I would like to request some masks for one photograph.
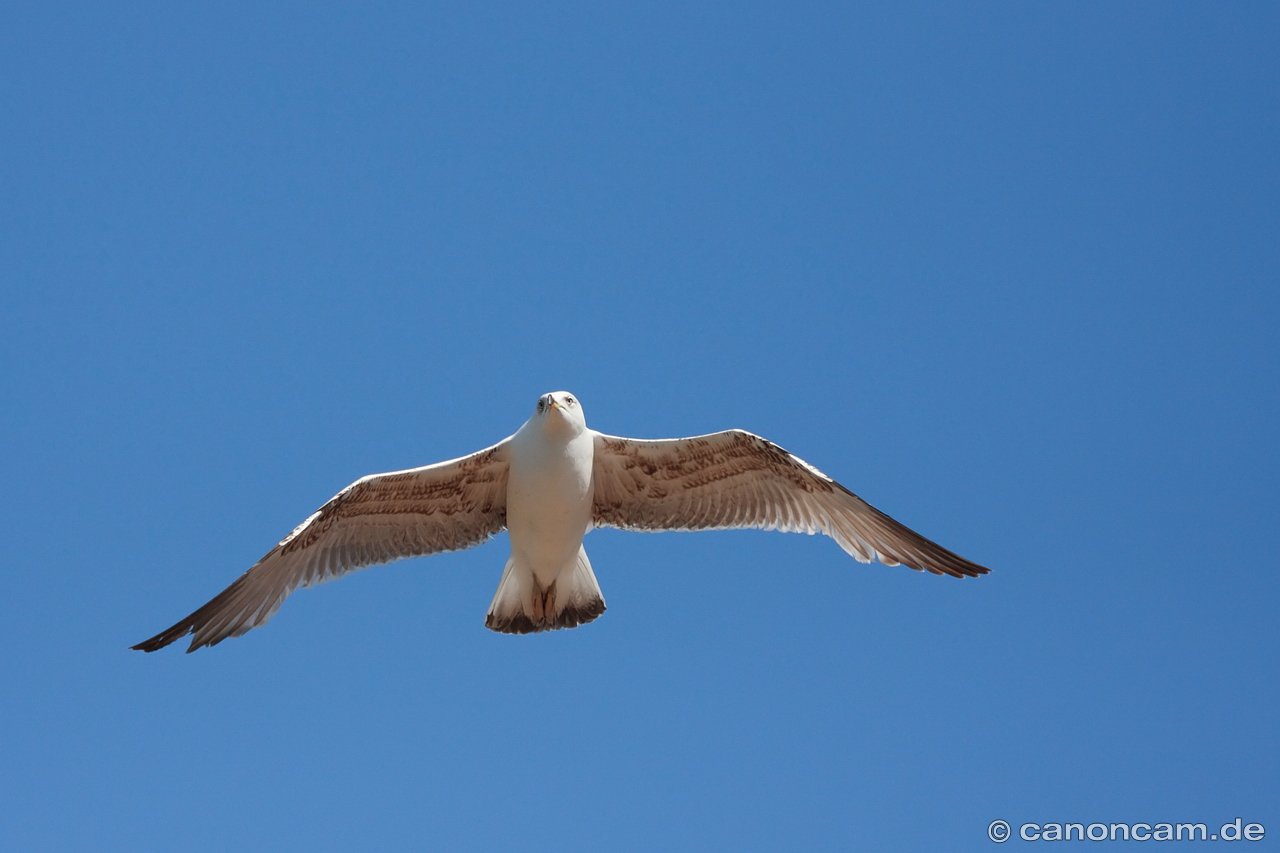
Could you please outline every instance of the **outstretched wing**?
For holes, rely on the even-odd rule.
[[[167,630],[131,648],[150,653],[192,632],[194,636],[187,652],[240,635],[269,621],[290,592],[340,577],[352,571],[405,558],[461,550],[478,545],[505,528],[509,439],[466,457],[419,468],[366,476],[347,487],[302,523],[236,581],[208,603]]]
[[[593,521],[595,525],[642,531],[748,528],[826,534],[860,562],[878,561],[958,577],[984,575],[990,570],[961,557],[913,531],[878,510],[812,466],[766,439],[738,429],[696,437],[664,440],[638,440],[595,433]]]

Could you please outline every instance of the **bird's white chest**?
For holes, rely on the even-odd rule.
[[[513,550],[535,574],[552,579],[567,564],[571,564],[591,522],[593,438],[587,430],[567,441],[560,441],[533,430],[523,430],[513,438],[508,482],[507,525]]]

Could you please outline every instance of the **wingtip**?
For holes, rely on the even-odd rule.
[[[991,569],[969,561],[956,555],[951,555],[956,558],[945,562],[937,561],[919,561],[918,565],[915,561],[902,561],[894,563],[884,563],[888,565],[902,565],[917,571],[922,571],[933,575],[953,577],[957,579],[974,578],[991,573]]]
[[[167,645],[169,642],[157,642],[160,638],[152,638],[130,647],[130,650],[141,651],[145,653],[152,653]]]
[[[142,651],[146,653],[154,652],[167,646],[189,633],[192,628],[185,621],[129,648],[133,650]]]

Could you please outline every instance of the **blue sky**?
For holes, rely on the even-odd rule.
[[[1069,4],[456,4],[9,4],[0,15],[0,416],[5,594],[0,631],[0,847],[16,850],[553,850],[989,850],[988,822],[1259,822],[1277,837],[1277,495],[1280,29],[1273,4]],[[585,542],[611,609],[583,629],[521,638],[491,634],[482,620],[506,556],[505,538],[472,551],[374,569],[292,597],[268,627],[194,655],[127,651],[213,596],[333,493],[360,475],[461,456],[514,432],[542,392],[564,388],[579,396],[595,429],[652,438],[742,427],[782,443],[896,518],[995,572],[965,582],[853,561],[825,538],[749,532],[643,535],[597,530]]]

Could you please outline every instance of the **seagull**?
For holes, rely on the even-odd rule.
[[[580,400],[566,391],[541,395],[531,416],[513,436],[468,456],[418,468],[366,476],[349,485],[294,529],[251,568],[196,612],[132,649],[153,652],[191,633],[189,653],[266,624],[294,590],[333,580],[357,570],[406,558],[469,549],[507,529],[511,549],[484,625],[500,633],[522,634],[575,627],[596,620],[607,607],[583,544],[584,535],[597,526],[637,531],[703,530],[752,528],[828,535],[858,561],[899,565],[958,578],[979,576],[990,571],[921,536],[875,508],[808,463],[762,437],[737,429],[687,438],[649,440],[618,437],[588,429]]]

